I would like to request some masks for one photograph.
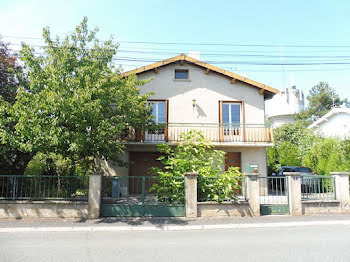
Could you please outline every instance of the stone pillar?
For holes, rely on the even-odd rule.
[[[260,216],[260,195],[259,178],[259,174],[255,173],[250,173],[245,175],[246,178],[247,188],[246,196],[250,206],[251,211],[253,216]]]
[[[185,178],[185,199],[186,217],[192,218],[197,217],[197,178],[198,174],[195,172],[189,172],[184,174]]]
[[[89,182],[88,203],[88,217],[91,219],[96,219],[100,217],[101,206],[102,192],[102,176],[103,175],[100,174],[96,175],[90,175],[89,178]]]
[[[301,192],[301,173],[299,172],[284,172],[285,177],[286,176],[288,188],[288,195],[289,205],[290,215],[297,216],[298,216],[302,215],[302,211]]]
[[[350,212],[349,185],[349,172],[331,172],[330,174],[334,176],[335,178],[335,189],[336,199],[340,201],[341,208],[341,212]]]

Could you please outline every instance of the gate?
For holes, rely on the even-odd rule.
[[[131,176],[109,177],[103,176],[103,193],[101,215],[105,217],[185,217],[185,207],[184,203],[173,201],[168,197],[164,196],[159,199],[156,193],[152,188],[153,185],[161,183],[156,176]],[[177,194],[184,195],[184,177],[174,177],[172,183],[176,183],[178,191]]]
[[[260,197],[260,215],[276,215],[289,214],[289,208],[288,189],[287,178],[283,176],[269,176],[265,177],[259,177]]]

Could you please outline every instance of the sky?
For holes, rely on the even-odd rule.
[[[99,27],[98,39],[107,41],[112,34],[120,45],[115,62],[127,70],[171,57],[181,53],[187,54],[192,51],[199,51],[202,60],[265,84],[280,90],[290,86],[292,82],[307,95],[310,89],[321,81],[328,82],[342,98],[350,98],[350,1],[297,0],[291,1],[273,0],[257,1],[211,1],[203,0],[183,1],[149,0],[145,1],[79,0],[29,0],[25,1],[15,0],[0,0],[0,33],[3,41],[12,43],[11,48],[17,50],[21,42],[33,45],[42,45],[42,28],[49,25],[52,35],[61,37],[72,31],[85,15],[89,18],[89,28]]]

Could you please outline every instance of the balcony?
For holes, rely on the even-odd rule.
[[[159,128],[147,131],[136,130],[132,129],[127,130],[126,142],[149,143],[178,142],[184,141],[179,134],[190,132],[192,130],[201,131],[205,139],[215,143],[229,144],[234,143],[272,143],[272,130],[264,125],[256,125],[248,124],[237,126],[232,126],[225,124],[214,124],[202,123],[198,124],[188,123],[167,123],[159,126]]]

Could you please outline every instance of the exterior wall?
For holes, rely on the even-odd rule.
[[[104,175],[109,176],[127,176],[129,171],[128,167],[125,167],[119,166],[111,161],[103,161],[102,163],[102,167]],[[127,151],[126,150],[125,154],[121,154],[120,157],[123,161],[128,162],[129,160],[129,152]]]
[[[205,69],[189,64],[184,64],[182,67],[179,63],[175,63],[159,68],[157,75],[152,71],[145,72],[138,75],[138,79],[154,79],[141,88],[141,93],[155,92],[151,99],[169,99],[169,117],[168,122],[173,123],[219,123],[219,100],[226,101],[244,101],[245,119],[246,124],[264,124],[264,96],[259,94],[259,89],[237,81],[231,85],[231,79],[212,72],[207,75],[205,73]],[[174,80],[175,69],[189,69],[189,80]],[[196,100],[196,108],[193,107],[192,99]]]
[[[263,176],[267,176],[266,148],[264,147],[219,147],[217,148],[226,152],[241,152],[241,164],[242,170],[240,170],[244,173],[248,173],[250,171],[246,169],[247,164],[257,164],[258,166],[258,173],[262,175]],[[223,168],[224,170],[224,165]]]
[[[197,205],[197,213],[198,217],[238,217],[253,216],[253,214],[251,210],[248,202],[232,203],[231,202],[227,203],[205,202],[198,202]]]
[[[287,88],[283,90],[278,94],[277,94],[270,100],[266,101],[266,114],[268,119],[272,122],[272,127],[276,127],[289,122],[294,122],[293,115],[301,112],[304,108],[304,95],[302,90],[298,89],[294,86],[290,87],[292,88]],[[274,125],[274,121],[276,124]]]
[[[228,147],[216,147],[216,149],[222,150],[226,152],[241,152],[241,162],[242,172],[245,173],[249,171],[245,169],[247,164],[258,164],[259,169],[259,173],[263,176],[267,176],[266,151],[266,147],[237,147],[232,146]],[[128,167],[119,167],[110,162],[109,163],[105,162],[106,164],[106,171],[105,175],[115,175],[124,176],[128,175],[129,171]],[[129,151],[148,152],[157,152],[156,145],[139,145],[135,146],[129,146],[126,155],[129,156]],[[226,167],[222,166],[223,170]]]
[[[323,214],[328,214],[333,213],[337,214],[341,213],[341,209],[340,202],[338,201],[304,201],[306,202],[302,202],[302,214],[304,215]]]
[[[320,125],[314,128],[314,132],[318,132],[322,134],[327,137],[331,137],[333,136],[337,137],[342,138],[350,137],[350,114],[343,113],[339,113],[334,115],[325,121],[319,124]]]
[[[0,218],[60,218],[88,218],[88,203],[86,202],[55,201],[0,201]]]
[[[276,128],[281,126],[287,123],[291,123],[295,122],[293,115],[276,115],[278,116],[273,116],[268,118],[269,122],[270,120],[271,126],[272,128]]]

